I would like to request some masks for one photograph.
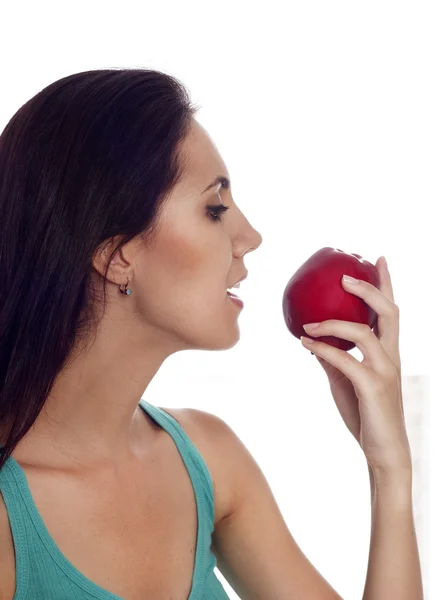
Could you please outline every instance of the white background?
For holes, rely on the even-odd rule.
[[[431,600],[444,598],[442,571],[444,442],[441,431],[444,414],[442,376],[442,261],[444,110],[443,76],[444,58],[442,2],[378,1],[243,2],[226,0],[222,2],[147,2],[4,3],[1,9],[2,34],[0,40],[1,82],[0,117],[2,129],[21,104],[51,82],[77,71],[114,67],[147,67],[165,71],[181,79],[191,92],[192,100],[203,107],[197,117],[213,138],[229,170],[234,198],[264,240],[261,248],[244,259],[250,275],[239,291],[246,305],[239,318],[241,340],[231,351],[179,353],[166,362],[143,396],[157,406],[197,408],[220,415],[236,431],[264,471],[293,536],[316,567],[346,600],[361,598],[367,567],[370,521],[368,477],[363,453],[346,429],[330,395],[327,380],[319,364],[285,328],[280,304],[285,285],[299,265],[320,247],[329,246],[360,254],[372,262],[385,254],[392,274],[396,301],[401,310],[401,351],[404,376],[429,387],[430,417],[423,434],[430,448],[430,462],[421,454],[422,477],[429,475],[429,494],[416,490],[416,501],[424,497],[429,524],[428,551],[423,554],[426,597]]]

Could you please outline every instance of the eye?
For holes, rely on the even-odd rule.
[[[221,204],[217,204],[219,205],[208,205],[206,208],[208,209],[208,213],[212,221],[220,221],[222,220],[220,216],[220,214],[225,212],[231,207]]]

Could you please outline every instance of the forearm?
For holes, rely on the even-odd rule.
[[[371,501],[372,521],[369,560],[363,600],[423,600],[422,582],[418,549],[413,517],[412,488],[412,478],[411,473],[397,476],[374,476],[370,468]]]

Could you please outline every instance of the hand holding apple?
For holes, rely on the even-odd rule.
[[[307,334],[303,328],[303,324],[334,319],[366,324],[371,328],[375,326],[377,318],[376,312],[361,299],[346,291],[340,282],[344,274],[369,283],[378,288],[380,283],[378,271],[375,266],[357,254],[349,254],[333,247],[324,247],[312,255],[294,274],[286,286],[283,297],[283,311],[286,324],[290,332],[297,338]],[[354,348],[356,343],[333,336],[325,336],[317,339],[345,351]]]
[[[370,328],[373,318],[370,313],[370,323],[329,319],[316,324],[311,328],[304,324],[311,337],[301,336],[302,345],[313,352],[328,377],[333,398],[346,426],[358,442],[375,477],[381,474],[394,480],[399,474],[403,479],[412,474],[412,460],[404,416],[399,345],[399,309],[394,300],[390,274],[383,256],[376,261],[378,277],[378,287],[361,277],[356,285],[340,281],[345,291],[359,299],[377,315],[375,331]],[[337,343],[322,343],[322,339],[344,341],[358,347],[363,356],[362,363],[346,351],[337,347]]]

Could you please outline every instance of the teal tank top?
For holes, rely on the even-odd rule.
[[[34,503],[24,471],[11,455],[0,472],[0,488],[8,514],[15,551],[16,563],[16,589],[13,600],[125,600],[100,587],[84,576],[61,552],[49,533]],[[142,399],[139,404],[173,439],[189,474],[194,490],[197,508],[198,531],[191,591],[187,600],[230,600],[214,571],[217,564],[215,555],[211,552],[211,535],[214,530],[214,489],[209,471],[201,455],[176,419],[163,410],[150,404]]]

